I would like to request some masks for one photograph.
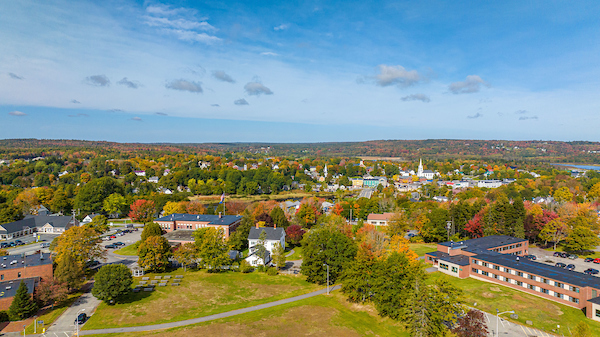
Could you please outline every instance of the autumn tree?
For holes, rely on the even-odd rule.
[[[395,212],[392,216],[388,222],[388,226],[384,229],[389,236],[400,235],[404,236],[406,232],[410,227],[410,220],[404,213],[400,212]]]
[[[286,230],[286,241],[290,244],[295,246],[299,245],[305,233],[305,231],[298,225],[290,225]]]
[[[106,217],[103,215],[96,215],[90,223],[86,224],[85,227],[93,229],[98,235],[99,235],[105,232],[109,229]]]
[[[270,215],[266,212],[264,212],[256,216],[256,221],[258,222],[262,222],[265,227],[274,227],[274,222]]]
[[[106,252],[100,244],[101,240],[95,229],[90,227],[79,227],[73,226],[52,241],[50,248],[55,256],[54,261],[58,263],[63,259],[75,260],[79,265],[83,266],[86,262],[94,260],[100,260],[104,258]]]
[[[555,191],[553,195],[554,198],[557,202],[562,203],[569,202],[573,200],[573,195],[570,191],[568,187],[564,186]]]
[[[185,272],[187,266],[193,263],[197,260],[198,256],[198,249],[195,243],[188,242],[181,245],[174,251],[173,255],[176,260],[181,263]]]
[[[285,212],[279,207],[277,206],[272,209],[270,216],[274,224],[285,229],[287,229],[289,225],[289,222],[285,214]]]
[[[129,217],[133,220],[144,223],[152,221],[154,218],[156,211],[154,203],[152,200],[138,199],[131,204],[130,208]]]
[[[127,204],[125,197],[118,193],[112,193],[103,201],[103,205],[102,209],[110,215],[116,217],[117,217],[122,213],[124,209]]]
[[[39,205],[39,201],[35,192],[33,189],[28,189],[23,191],[17,195],[13,202],[15,206],[19,208],[22,214],[32,214],[32,208]]]
[[[126,266],[122,264],[111,264],[102,266],[94,276],[95,281],[92,290],[92,294],[97,298],[111,305],[127,294],[129,293],[131,285],[133,281],[131,270]]]
[[[123,187],[119,181],[111,177],[101,177],[103,178],[94,179],[81,187],[74,200],[74,207],[78,209],[85,214],[86,213],[91,213],[100,211],[103,207],[103,201],[113,193],[123,194]]]
[[[139,258],[138,263],[142,268],[158,272],[164,271],[167,267],[169,263],[169,258],[172,255],[170,246],[168,240],[161,236],[149,236],[146,240],[141,242],[138,248],[138,254]]]
[[[471,308],[464,316],[459,317],[457,321],[457,325],[451,331],[459,337],[488,337],[488,331],[487,326],[483,312]]]
[[[228,254],[228,247],[224,241],[222,230],[214,228],[200,228],[194,232],[195,241],[198,251],[198,258],[201,259],[203,265],[209,268],[210,271],[220,271],[222,266],[229,264],[230,260]]]
[[[547,242],[549,241],[553,242],[555,251],[558,243],[567,237],[569,233],[568,228],[563,222],[558,219],[554,219],[544,226],[540,232],[538,236],[540,240]]]
[[[206,214],[207,211],[205,206],[201,203],[198,201],[192,201],[187,204],[186,210],[188,214]]]
[[[186,213],[186,203],[184,202],[180,202],[168,201],[163,208],[163,215],[166,216],[177,213]]]
[[[68,293],[68,287],[65,283],[58,281],[55,277],[50,279],[42,279],[39,285],[35,291],[35,296],[37,301],[42,307],[46,305],[51,304],[53,309],[55,304],[61,305],[60,304],[67,299]]]
[[[79,288],[83,284],[84,270],[84,265],[71,255],[67,253],[62,255],[60,260],[58,260],[54,273],[56,280],[66,285],[68,291]]]
[[[162,234],[162,229],[159,224],[158,224],[154,222],[146,223],[141,234],[141,240],[142,242],[146,241],[147,238],[151,236],[161,236]]]

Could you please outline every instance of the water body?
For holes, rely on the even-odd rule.
[[[555,163],[552,165],[562,166],[570,168],[574,168],[588,170],[593,170],[600,171],[600,166],[585,165],[581,165],[563,164],[559,164]]]

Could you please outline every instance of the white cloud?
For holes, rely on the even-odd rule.
[[[220,105],[218,104],[211,104],[212,107],[220,107]]]
[[[519,110],[515,111],[515,114],[526,114],[529,112],[526,110]]]
[[[168,34],[173,35],[180,40],[191,42],[199,42],[207,44],[210,44],[221,41],[221,39],[215,36],[212,36],[205,33],[198,33],[193,31],[177,29],[163,29],[163,33],[164,32]]]
[[[184,19],[176,19],[172,20],[168,18],[164,18],[147,16],[145,18],[145,22],[148,26],[157,27],[166,27],[178,29],[189,30],[194,30],[194,29],[213,32],[217,31],[217,28],[204,21],[199,22],[197,21],[192,21]]]
[[[86,83],[90,85],[97,86],[108,86],[110,85],[110,81],[106,75],[94,75],[86,77],[85,82]]]
[[[244,88],[248,95],[253,95],[258,96],[262,94],[268,95],[272,95],[274,93],[269,88],[258,82],[248,82],[244,87]]]
[[[82,103],[77,100],[74,99],[70,101],[71,103],[75,104],[79,104]]]
[[[416,100],[421,101],[427,103],[431,101],[430,97],[424,94],[410,94],[412,95],[405,96],[400,99],[403,101],[414,101]]]
[[[419,74],[416,70],[412,70],[408,71],[403,67],[399,65],[397,66],[390,66],[382,64],[378,66],[380,73],[374,76],[366,78],[374,80],[376,84],[383,87],[392,85],[396,85],[399,87],[408,87],[413,85],[417,83],[422,80],[421,76]],[[359,78],[359,83],[365,82],[365,78]]]
[[[474,93],[479,92],[482,86],[490,87],[491,86],[478,75],[468,75],[465,81],[451,83],[448,88],[453,94],[457,94]]]
[[[519,117],[519,120],[538,120],[538,116],[521,116],[523,117]]]
[[[243,98],[239,99],[238,99],[234,101],[234,104],[237,105],[249,105],[249,103]]]
[[[161,33],[174,36],[180,40],[190,42],[198,42],[209,44],[222,40],[219,38],[205,32],[215,33],[218,29],[208,23],[206,18],[195,19],[196,10],[182,8],[172,9],[168,6],[162,5],[152,5],[145,8],[149,15],[143,16],[144,23],[151,27],[158,28]]]
[[[158,15],[169,16],[176,15],[184,13],[191,11],[190,10],[183,8],[179,8],[171,9],[169,6],[160,4],[155,4],[157,5],[150,5],[146,7],[146,12],[151,14]]]
[[[166,84],[165,87],[170,89],[182,91],[186,91],[196,93],[203,93],[203,90],[201,86],[201,82],[195,82],[182,79],[177,79],[179,80],[174,80]]]
[[[288,29],[289,27],[289,25],[287,24],[282,24],[273,28],[275,31],[279,31]]]
[[[158,115],[163,116],[168,116],[168,114],[163,112],[157,112],[154,114]]]
[[[132,117],[131,120],[139,122],[142,122],[143,121],[142,118],[138,117]]]
[[[8,113],[9,115],[16,116],[26,116],[27,114],[23,112],[19,111],[12,111]]]
[[[267,56],[279,56],[279,54],[272,52],[263,52],[261,53],[260,54],[260,55]]]
[[[229,75],[223,71],[219,70],[213,72],[213,77],[214,77],[219,80],[222,81],[230,83],[235,83],[235,80]]]

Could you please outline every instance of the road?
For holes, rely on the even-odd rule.
[[[366,188],[362,189],[358,197],[359,199],[365,197],[363,198],[368,198],[370,199],[375,190],[370,188]]]
[[[508,337],[549,337],[560,336],[558,335],[552,334],[538,330],[532,327],[520,325],[515,323],[510,322],[505,320],[500,317],[498,320],[498,335],[495,335],[496,325],[496,315],[490,314],[484,312],[486,319],[488,330],[491,336]]]

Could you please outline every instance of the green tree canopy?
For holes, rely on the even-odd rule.
[[[146,241],[147,238],[151,236],[161,236],[162,234],[162,229],[159,224],[152,222],[145,224],[145,225],[141,235],[141,240],[142,242]]]
[[[301,269],[303,274],[307,276],[307,281],[320,284],[325,284],[327,279],[327,274],[325,264],[329,265],[330,277],[330,282],[335,283],[337,279],[341,276],[345,266],[353,260],[357,252],[357,247],[355,242],[342,233],[336,228],[329,226],[323,226],[312,230],[305,234],[302,243],[304,257]]]
[[[126,266],[122,264],[109,264],[101,267],[95,275],[94,279],[95,279],[94,285],[92,289],[92,294],[97,298],[106,302],[110,305],[114,304],[118,300],[129,292],[132,282],[133,282],[131,270]]]
[[[139,258],[138,263],[144,269],[160,272],[165,270],[169,263],[169,258],[172,254],[170,245],[167,239],[161,236],[150,236],[146,238],[146,240],[141,242],[138,248],[138,254]]]
[[[218,230],[214,228],[200,228],[194,232],[195,241],[198,251],[198,256],[201,260],[203,265],[213,271],[220,271],[222,266],[227,265],[231,262],[228,255],[228,247],[224,241],[222,230]]]
[[[123,194],[123,187],[117,180],[111,177],[101,177],[103,178],[94,179],[82,186],[75,198],[74,207],[78,209],[83,213],[88,213],[99,212],[103,207],[104,200],[112,194],[115,193]]]
[[[30,317],[37,312],[38,308],[37,304],[32,300],[32,295],[28,293],[28,288],[22,280],[9,308],[8,313],[11,320],[21,320]]]

